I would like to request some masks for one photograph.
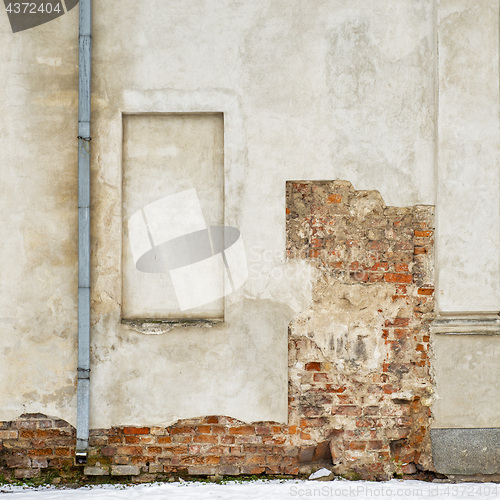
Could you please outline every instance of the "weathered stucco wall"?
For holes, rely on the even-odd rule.
[[[347,284],[325,277],[310,258],[286,259],[285,183],[291,179],[344,179],[360,190],[376,190],[389,207],[437,206],[438,311],[460,323],[460,314],[490,313],[473,328],[479,333],[485,320],[494,334],[498,304],[498,193],[498,0],[378,0],[371,2],[328,0],[315,1],[314,8],[300,0],[221,3],[201,0],[187,2],[122,0],[118,2],[94,2],[92,128],[92,330],[91,427],[167,425],[181,420],[222,414],[246,422],[289,422],[287,335],[307,336],[309,327],[325,359],[310,360],[323,368],[361,359],[365,375],[379,369],[389,342],[400,342],[394,325],[394,338],[371,337],[385,313],[389,322],[408,306],[412,313],[428,314],[404,303],[406,294],[387,290],[405,283],[380,281],[376,269],[358,275],[367,284]],[[3,242],[0,272],[0,377],[0,421],[11,421],[23,413],[42,413],[74,424],[76,415],[77,175],[77,8],[49,23],[13,35],[6,15],[0,15],[1,162],[0,233]],[[223,224],[239,228],[246,248],[249,276],[243,288],[224,299],[224,323],[206,327],[139,327],[123,323],[123,248],[128,249],[124,221],[124,115],[216,112],[223,115],[224,145],[223,189],[224,193]],[[498,384],[480,374],[496,369],[495,360],[481,354],[483,349],[496,350],[496,338],[445,338],[435,333],[438,402],[435,406],[435,427],[499,425],[497,407],[483,408],[483,402],[498,395]],[[163,173],[162,185],[188,186],[181,170],[162,157],[152,168]],[[417,401],[405,411],[415,412],[414,425],[427,409],[428,373]],[[135,195],[149,199],[151,192],[139,173],[151,174],[147,163],[138,167]],[[416,389],[414,375],[392,373],[390,360],[383,377]],[[372,210],[371,197],[356,200],[357,225]],[[456,399],[456,381],[466,377],[472,400]],[[465,362],[459,375],[449,376],[450,351]],[[371,307],[361,313],[369,285],[384,314]],[[305,376],[322,385],[325,371],[307,370]],[[357,329],[327,326],[332,318],[339,324],[350,323],[355,311]],[[470,345],[475,344],[470,360],[480,360],[482,372],[467,364]],[[452,409],[458,400],[468,408],[459,419]],[[475,420],[471,407],[480,402],[484,419]],[[375,227],[365,239],[377,242],[381,233]],[[422,456],[428,456],[427,435],[421,437]],[[357,306],[346,313],[342,296]],[[412,289],[411,301],[428,297]],[[389,437],[374,439],[387,449]],[[296,436],[283,427],[278,432]]]
[[[37,28],[13,35],[3,5],[0,17],[0,85],[1,93],[0,106],[2,118],[0,126],[1,173],[0,194],[0,236],[2,240],[0,275],[0,334],[2,346],[0,357],[0,411],[2,419],[18,416],[26,408],[43,408],[52,415],[74,415],[76,403],[76,372],[77,209],[76,187],[77,171],[76,142],[77,131],[78,61],[77,10]]]
[[[440,237],[437,252],[440,290],[437,298],[440,311],[446,313],[498,312],[500,308],[500,208],[499,79],[499,2],[488,0],[473,1],[461,0],[444,0],[439,3],[438,15],[439,61],[438,206],[437,221]]]
[[[498,348],[500,329],[500,198],[499,84],[499,1],[481,1],[477,2],[446,0],[439,3],[437,23],[439,42],[439,80],[438,181],[436,221],[438,238],[437,245],[437,304],[442,320],[432,328],[435,332],[435,368],[438,398],[434,407],[434,428],[500,428],[500,380],[498,376]]]
[[[92,202],[92,347],[91,426],[167,423],[182,417],[222,413],[246,420],[287,420],[287,325],[311,300],[312,283],[306,262],[285,263],[284,182],[291,178],[347,178],[359,188],[378,189],[389,204],[433,203],[434,95],[433,3],[429,1],[358,2],[325,1],[312,8],[300,2],[235,2],[225,6],[199,0],[185,5],[155,1],[140,4],[129,1],[95,2],[93,43]],[[5,17],[1,18],[2,84],[11,97],[1,102],[6,132],[2,137],[4,180],[2,232],[10,247],[4,249],[2,319],[7,348],[3,350],[2,418],[10,419],[25,411],[41,411],[75,422],[76,276],[76,134],[77,9],[57,20],[13,36]],[[186,328],[149,338],[121,324],[122,166],[122,113],[224,112],[225,194],[225,223],[240,228],[247,250],[250,276],[242,291],[226,299],[226,324],[209,329]]]
[[[474,335],[465,335],[458,339],[453,335],[438,335],[434,343],[438,398],[434,404],[435,427],[454,428],[489,428],[500,427],[499,415],[500,411],[500,402],[498,396],[500,389],[500,367],[498,362],[500,351],[500,338],[496,336]]]

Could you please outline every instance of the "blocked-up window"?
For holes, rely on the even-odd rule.
[[[224,315],[224,296],[226,288],[234,286],[233,278],[227,271],[231,254],[223,251],[226,247],[237,247],[239,232],[233,228],[224,228],[224,123],[222,113],[177,113],[173,114],[145,114],[123,115],[123,205],[122,272],[123,278],[122,301],[122,318],[133,320],[163,320],[222,319]]]

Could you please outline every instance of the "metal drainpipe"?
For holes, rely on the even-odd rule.
[[[79,239],[78,268],[78,367],[77,402],[76,455],[75,459],[77,464],[85,464],[87,460],[89,433],[89,400],[90,378],[90,139],[91,91],[91,14],[92,0],[80,0],[79,5],[79,111],[78,144],[78,225]]]

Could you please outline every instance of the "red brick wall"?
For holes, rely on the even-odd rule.
[[[195,475],[296,474],[309,471],[317,464],[330,464],[340,474],[356,474],[365,478],[388,478],[394,473],[408,473],[431,468],[429,437],[431,380],[429,366],[429,341],[428,324],[433,316],[433,278],[432,255],[433,216],[431,207],[386,207],[378,192],[354,191],[350,183],[343,181],[287,182],[287,251],[289,259],[300,259],[317,270],[311,307],[291,323],[289,330],[289,421],[287,426],[272,422],[246,423],[224,416],[214,416],[180,421],[169,427],[131,427],[91,430],[89,461],[84,471],[88,475],[140,476],[140,480],[161,478],[164,474],[183,473]],[[11,422],[0,423],[0,472],[18,478],[35,477],[49,470],[74,471],[75,430],[67,422],[31,413]],[[339,307],[347,300],[350,304],[344,337],[330,332],[327,320],[337,318]],[[363,335],[352,337],[363,315],[369,318],[363,325]],[[362,305],[356,304],[357,295],[366,297]]]
[[[314,305],[290,325],[290,422],[300,426],[301,445],[329,440],[337,472],[353,471],[364,477],[386,477],[394,473],[402,473],[431,468],[429,427],[432,386],[429,362],[429,323],[433,317],[433,208],[425,206],[399,208],[386,206],[378,193],[373,191],[355,191],[350,183],[343,181],[287,182],[287,250],[289,258],[306,260],[316,267],[319,274],[313,295]],[[371,310],[368,322],[364,325],[363,336],[357,339],[348,333],[336,339],[336,349],[328,349],[323,337],[330,327],[319,325],[318,317],[336,322],[337,310],[348,298],[352,302],[349,313],[344,315],[348,330],[356,328],[359,316]],[[344,347],[339,341],[352,342],[349,355],[340,360]],[[367,296],[357,306],[352,299],[363,293]],[[330,292],[336,286],[339,293]]]

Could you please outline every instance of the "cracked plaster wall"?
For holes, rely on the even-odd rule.
[[[183,417],[222,413],[244,420],[287,420],[287,325],[312,304],[316,270],[306,262],[285,260],[285,181],[289,179],[349,179],[359,189],[378,189],[388,205],[434,204],[435,90],[434,1],[388,0],[371,2],[320,0],[313,7],[297,0],[218,3],[202,0],[181,4],[172,1],[121,2],[95,2],[93,15],[92,184],[92,338],[91,427],[169,423]],[[0,86],[2,90],[0,136],[2,181],[0,188],[2,255],[0,298],[1,361],[0,418],[7,421],[24,412],[42,412],[75,423],[76,407],[77,171],[77,8],[46,25],[12,35],[6,15],[0,15]],[[226,300],[227,322],[211,329],[183,328],[158,336],[145,336],[121,323],[122,113],[201,112],[224,112],[225,196],[224,223],[240,228],[248,253],[250,276],[243,289]]]

